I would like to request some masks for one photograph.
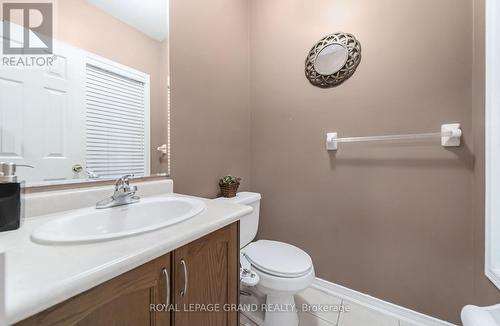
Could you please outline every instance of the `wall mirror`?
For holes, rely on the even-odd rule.
[[[347,61],[348,57],[348,50],[344,45],[337,43],[326,46],[320,51],[316,57],[314,65],[315,70],[322,75],[329,75],[333,74],[337,72],[344,66]]]
[[[306,62],[306,76],[312,85],[324,88],[328,88],[338,86],[353,75],[361,60],[361,48],[360,44],[353,35],[345,33],[335,33],[325,37],[315,44],[309,53]]]
[[[54,0],[37,2],[47,6],[2,8],[2,45],[0,73],[0,161],[31,165],[34,169],[18,168],[19,178],[26,181],[27,186],[36,186],[106,180],[129,174],[139,177],[169,174],[169,59],[168,0],[151,0],[140,3],[134,0]]]

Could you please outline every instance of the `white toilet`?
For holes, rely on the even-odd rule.
[[[461,316],[462,321],[464,326],[500,326],[500,305],[498,305],[487,307],[480,307],[469,305],[462,309]]]
[[[254,210],[252,213],[242,218],[240,222],[240,239],[241,279],[242,287],[255,290],[249,292],[257,297],[261,294],[265,296],[265,301],[267,309],[263,317],[263,326],[295,326],[299,325],[297,310],[295,306],[294,295],[310,286],[315,278],[314,268],[310,256],[302,250],[292,245],[276,241],[262,240],[251,242],[256,237],[259,220],[261,195],[257,193],[242,192],[233,198],[218,198],[217,200],[252,206]],[[257,320],[249,316],[254,322]]]

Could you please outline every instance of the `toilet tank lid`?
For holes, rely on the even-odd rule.
[[[237,204],[248,205],[256,202],[260,200],[261,198],[261,194],[257,193],[249,192],[241,192],[237,193],[236,197],[231,198],[227,198],[221,197],[214,199],[217,201],[222,201],[224,202]]]

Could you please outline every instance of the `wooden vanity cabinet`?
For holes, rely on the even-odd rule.
[[[236,223],[178,249],[172,253],[173,287],[173,300],[178,310],[173,313],[173,325],[180,326],[239,326],[238,313],[229,305],[235,306],[239,301],[239,237],[238,224]]]
[[[234,311],[225,311],[225,305],[237,304],[239,296],[239,238],[238,223],[234,223],[176,250],[106,282],[16,324],[22,326],[42,325],[115,326],[196,326],[238,326],[238,314]],[[220,312],[189,311],[196,304],[198,308],[219,306]],[[166,303],[171,304],[171,309],[164,310]],[[167,302],[168,293],[170,297]]]
[[[115,326],[136,325],[170,325],[170,315],[166,313],[158,313],[150,310],[150,304],[166,303],[167,284],[165,271],[170,273],[170,253],[119,276],[27,319],[17,324],[22,326],[41,325]]]

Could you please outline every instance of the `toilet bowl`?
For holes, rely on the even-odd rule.
[[[479,307],[470,305],[463,307],[461,314],[461,318],[464,326],[500,326],[500,305],[498,305],[487,307]]]
[[[276,241],[264,240],[252,242],[257,234],[261,195],[256,193],[243,192],[232,198],[220,198],[216,200],[253,206],[254,211],[240,220],[240,238],[241,284],[247,288],[255,288],[256,292],[265,296],[265,308],[263,320],[257,321],[249,315],[248,317],[264,326],[295,326],[299,325],[298,316],[299,307],[295,306],[294,295],[307,288],[313,283],[315,276],[312,260],[306,252],[290,244]]]

